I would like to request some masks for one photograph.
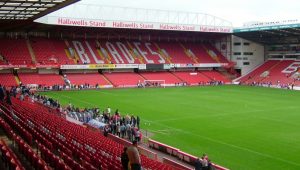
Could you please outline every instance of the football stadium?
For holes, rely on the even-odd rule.
[[[134,170],[230,170],[300,169],[300,104],[300,19],[292,19],[257,22],[248,22],[246,18],[243,26],[237,27],[230,21],[214,15],[192,11],[143,8],[90,3],[86,0],[2,0],[0,6],[0,169],[7,170]]]

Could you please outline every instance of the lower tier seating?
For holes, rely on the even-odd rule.
[[[165,80],[166,85],[167,84],[171,84],[180,83],[183,82],[175,76],[169,72],[143,72],[139,74],[147,80]]]
[[[132,86],[136,87],[138,83],[139,82],[143,82],[144,80],[145,79],[138,74],[134,73],[122,72],[118,72],[120,73],[104,73],[104,76],[116,87],[128,87]]]
[[[89,84],[93,86],[97,85],[95,84],[102,85],[108,85],[110,84],[103,76],[98,73],[89,73],[85,74],[73,73],[69,73],[71,74],[67,74],[67,78],[70,80],[71,84],[80,85],[85,84]]]
[[[183,71],[181,72],[174,72],[173,74],[175,75],[182,80],[186,82],[190,85],[198,85],[200,83],[206,83],[212,80],[210,79],[199,72],[191,71]]]
[[[65,84],[61,76],[57,74],[47,74],[29,73],[18,73],[20,80],[22,83],[23,84],[35,84],[45,86],[51,86],[56,84],[61,85]]]
[[[0,76],[0,84],[3,86],[11,87],[12,86],[17,86],[17,82],[14,75],[12,74],[1,73]]]

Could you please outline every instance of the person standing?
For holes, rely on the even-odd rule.
[[[3,88],[1,84],[0,85],[0,100],[1,102],[4,101],[5,93]]]
[[[202,163],[198,157],[195,161],[194,165],[195,169],[196,170],[202,170]]]
[[[127,153],[127,147],[124,147],[123,152],[121,155],[121,161],[123,169],[124,170],[128,170],[128,166],[129,160]]]
[[[139,116],[137,116],[136,121],[137,127],[139,131],[140,128],[140,120]]]
[[[10,97],[10,93],[7,89],[6,94],[6,102],[8,105],[12,105],[11,96]]]
[[[137,146],[137,141],[134,140],[132,143],[132,144],[127,150],[127,154],[129,159],[131,170],[141,170],[141,160],[139,152],[137,147],[138,145]]]

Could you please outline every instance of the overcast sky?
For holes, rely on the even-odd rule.
[[[243,22],[260,21],[278,21],[292,19],[300,19],[300,0],[236,0],[82,0],[77,3],[87,4],[91,4],[108,5],[141,8],[171,10],[192,12],[205,13],[210,14],[224,19],[232,22],[234,27],[242,26]]]

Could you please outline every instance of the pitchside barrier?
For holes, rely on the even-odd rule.
[[[172,166],[174,168],[171,170],[191,170],[190,168],[180,163],[174,161],[164,157],[162,159],[163,164],[164,163]],[[158,162],[158,158],[157,153],[153,152],[148,149],[140,147],[138,147],[141,154],[148,157],[149,158],[153,160],[157,160]],[[115,136],[111,134],[108,134],[108,138],[109,138],[125,146],[130,146],[132,143],[129,141],[125,139]],[[100,131],[98,132],[103,133],[100,129],[93,127],[87,124],[85,125],[90,129],[94,131]]]
[[[193,165],[195,161],[198,157],[191,155],[187,153],[183,152],[178,149],[167,145],[156,141],[151,139],[149,139],[148,142],[149,147],[152,148],[156,149],[163,152],[173,156],[176,157],[177,157],[181,160],[186,162],[192,165]],[[226,168],[219,165],[215,164],[212,163],[215,169],[220,170],[230,170]]]
[[[162,160],[162,162],[166,164],[171,165],[174,167],[176,167],[176,170],[178,169],[179,170],[193,170],[193,168],[190,168],[184,165],[172,160],[165,157],[163,157]]]

